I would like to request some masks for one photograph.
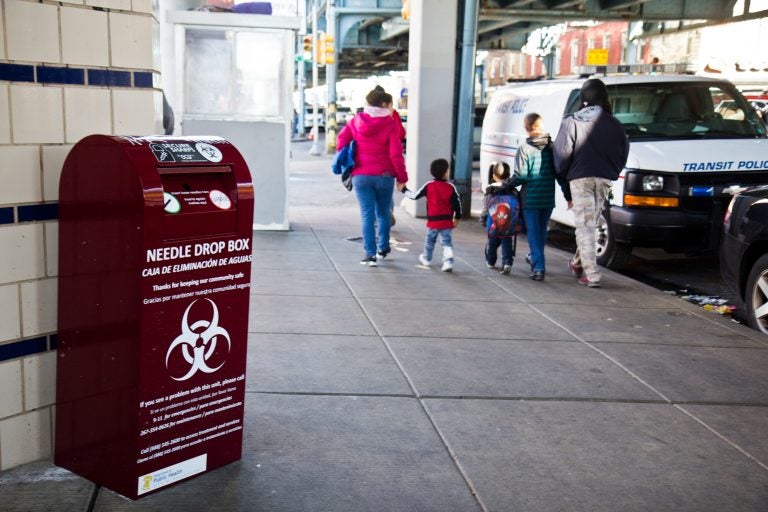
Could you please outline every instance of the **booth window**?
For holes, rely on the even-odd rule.
[[[281,117],[283,110],[283,96],[275,91],[283,91],[283,55],[281,33],[266,30],[206,28],[188,29],[184,32],[186,46],[184,67],[185,83],[185,110],[187,114],[208,116],[269,117]]]

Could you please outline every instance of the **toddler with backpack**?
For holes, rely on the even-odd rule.
[[[520,211],[520,204],[517,190],[509,182],[510,170],[508,165],[500,162],[491,166],[489,180],[490,184],[486,189],[484,197],[484,204],[480,219],[481,224],[485,226],[488,239],[485,250],[486,263],[488,268],[495,268],[497,260],[499,247],[501,247],[501,269],[500,273],[506,275],[510,274],[515,254],[517,233],[521,230],[522,226]]]

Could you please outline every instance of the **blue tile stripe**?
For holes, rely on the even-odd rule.
[[[27,222],[34,222],[58,220],[58,202],[50,202],[46,203],[27,204],[12,206],[0,207],[0,225]]]
[[[58,218],[58,203],[44,203],[46,204],[23,205],[17,207],[18,218],[18,222],[24,222],[41,221],[54,220]]]
[[[134,87],[149,88],[153,88],[153,74],[149,72],[134,72]]]
[[[4,208],[0,208],[0,224],[9,224],[14,223],[14,209],[11,207],[6,207]]]
[[[48,350],[48,336],[43,336],[30,339],[23,340],[4,344],[0,344],[0,362],[45,352]]]
[[[0,63],[0,80],[7,81],[30,82],[34,82],[35,79],[34,74],[34,66],[30,65],[25,65],[4,63]]]
[[[64,84],[83,85],[85,82],[85,74],[83,69],[60,67],[37,66],[37,83],[53,83]]]
[[[132,71],[108,69],[92,69],[81,67],[19,64],[0,62],[0,81],[21,82],[45,84],[57,84],[114,87],[153,88],[154,73],[145,71]]]
[[[95,69],[88,69],[88,85],[110,86],[131,87],[131,73],[126,71],[107,70]]]

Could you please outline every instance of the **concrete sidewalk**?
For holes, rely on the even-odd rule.
[[[330,157],[306,157],[309,144],[295,144],[291,178],[291,232],[255,232],[248,360],[245,444],[242,461],[133,502],[42,461],[0,473],[0,511],[20,511],[250,511],[553,511],[768,511],[768,344],[758,333],[616,274],[605,271],[600,290],[581,287],[566,269],[567,254],[549,249],[546,282],[529,281],[522,236],[510,277],[484,267],[484,233],[475,218],[461,224],[453,237],[457,259],[453,274],[418,266],[425,224],[397,210],[392,254],[378,268],[361,267],[362,245],[346,238],[359,236],[359,218],[355,198],[329,172]]]

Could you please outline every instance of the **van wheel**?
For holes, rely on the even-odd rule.
[[[620,270],[626,265],[631,255],[631,246],[624,243],[617,242],[614,238],[610,228],[610,219],[608,210],[603,210],[598,218],[596,228],[596,249],[597,263],[602,266],[614,270]]]
[[[768,335],[768,253],[759,258],[752,268],[748,278],[746,292],[746,308],[747,320],[750,326]]]

